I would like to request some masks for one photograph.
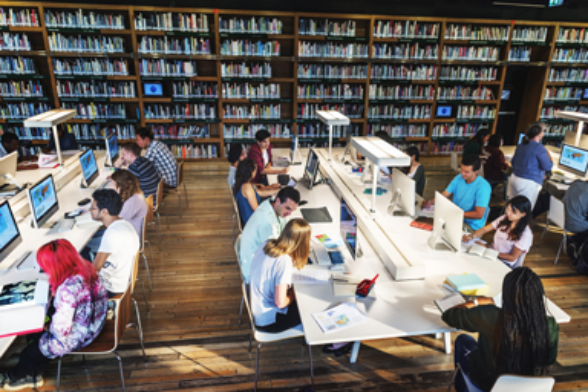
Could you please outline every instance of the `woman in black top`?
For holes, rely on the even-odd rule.
[[[422,197],[423,195],[426,181],[425,176],[425,172],[424,168],[420,163],[420,153],[417,147],[413,146],[409,146],[406,150],[405,153],[411,157],[411,162],[410,166],[403,169],[404,173],[411,177],[415,182],[415,189],[417,194]]]
[[[463,156],[464,158],[469,155],[473,155],[480,156],[482,153],[484,147],[490,136],[490,132],[487,128],[482,128],[463,146]]]

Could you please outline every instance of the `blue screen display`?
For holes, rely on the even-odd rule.
[[[80,157],[80,162],[85,180],[87,183],[90,179],[98,170],[94,155],[93,150],[89,149],[84,153]]]
[[[115,134],[113,134],[107,139],[110,157],[112,159],[117,156],[118,152],[118,148],[117,139]]]
[[[438,117],[442,117],[446,118],[451,117],[452,113],[452,106],[445,105],[441,105],[437,107],[437,112],[436,116]]]
[[[160,83],[144,83],[144,92],[145,96],[161,96],[163,95],[163,91],[162,84]]]

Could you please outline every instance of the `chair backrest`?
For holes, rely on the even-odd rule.
[[[126,328],[129,323],[132,309],[131,305],[133,285],[131,281],[121,299],[116,301],[116,307],[114,313],[114,320],[112,320],[116,323],[115,334],[115,345],[112,351],[116,350],[117,347]],[[137,262],[135,264],[139,264]]]
[[[461,169],[459,162],[459,157],[457,152],[453,151],[452,151],[450,155],[451,155],[451,161],[450,166],[452,170],[456,171],[460,171]]]
[[[154,211],[157,211],[163,200],[164,180],[162,177],[160,181],[158,184],[156,195],[156,206],[154,207]]]
[[[177,166],[177,187],[181,187],[180,186],[183,182],[183,175],[184,161],[180,161]]]
[[[139,264],[140,252],[137,252],[137,254],[135,258],[133,267],[130,285],[131,285],[131,293],[133,293],[138,274],[139,268]]]
[[[242,286],[243,298],[249,317],[253,334],[255,336],[256,329],[255,326],[250,306],[249,293],[249,287],[247,283],[243,282],[242,281]]]
[[[154,200],[153,195],[150,195],[149,197],[145,199],[145,200],[147,207],[147,213],[145,217],[145,223],[148,224],[152,222],[154,218]]]
[[[548,215],[548,219],[560,228],[565,230],[565,210],[564,205],[562,201],[553,196],[550,196],[550,205]]]
[[[242,231],[242,227],[243,227],[238,206],[236,200],[235,196],[233,195],[233,191],[231,187],[229,185],[233,207],[233,212],[236,219],[238,225],[239,233],[243,232]]]
[[[510,392],[514,391],[521,392],[551,392],[555,383],[555,379],[551,377],[533,377],[509,375],[501,375],[497,380],[491,391],[494,392]]]

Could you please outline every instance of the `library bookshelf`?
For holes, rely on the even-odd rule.
[[[79,114],[66,125],[82,145],[102,149],[104,135],[115,131],[122,143],[133,140],[135,127],[152,126],[158,139],[169,145],[178,159],[224,159],[228,142],[252,143],[257,129],[269,129],[274,144],[286,146],[296,134],[301,146],[324,145],[328,137],[327,129],[316,117],[316,109],[336,109],[350,117],[352,123],[345,129],[335,129],[336,145],[344,144],[346,131],[356,135],[371,135],[384,130],[400,149],[415,143],[424,155],[442,155],[461,150],[464,143],[483,126],[495,132],[507,66],[528,65],[533,79],[521,111],[520,132],[528,122],[544,119],[550,126],[549,138],[558,141],[569,123],[553,117],[553,109],[588,111],[588,25],[550,22],[414,17],[406,16],[333,14],[100,5],[0,1],[0,128],[19,133],[27,150],[45,144],[48,133],[41,129],[23,129],[23,118],[53,107],[77,108]]]

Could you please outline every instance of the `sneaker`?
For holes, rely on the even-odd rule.
[[[16,391],[29,388],[35,388],[43,386],[43,377],[39,375],[35,377],[31,376],[27,376],[21,379],[15,380],[7,379],[4,385],[4,389],[10,391]]]
[[[9,380],[8,375],[7,373],[4,373],[0,374],[0,388],[3,388],[6,382]]]

